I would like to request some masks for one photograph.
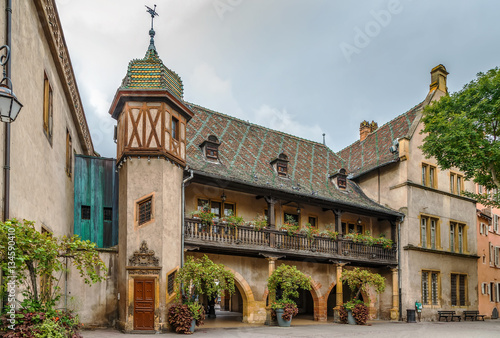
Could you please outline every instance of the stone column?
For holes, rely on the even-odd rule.
[[[277,199],[270,196],[266,197],[265,198],[265,199],[268,205],[268,216],[267,214],[268,220],[268,226],[271,228],[275,228],[276,223],[275,218],[275,212],[274,207],[277,201]]]
[[[271,315],[271,304],[275,299],[276,295],[275,294],[275,290],[268,290],[268,295],[269,303],[266,307],[266,320],[265,324],[270,326],[274,326],[278,325],[276,320],[272,320]],[[278,258],[279,260],[279,257],[269,257],[269,256],[265,258],[268,260],[269,276],[274,272],[276,268],[276,264],[275,263]]]
[[[338,323],[340,320],[339,311],[342,306],[343,302],[343,291],[342,278],[341,278],[343,267],[346,263],[340,263],[338,262],[335,264],[337,269],[336,274],[336,305],[334,308],[334,321]]]
[[[343,213],[343,211],[339,209],[336,209],[332,210],[335,216],[335,231],[340,234],[341,234],[342,229],[341,224],[341,217]]]
[[[399,310],[398,306],[399,302],[399,297],[398,276],[398,268],[393,268],[391,269],[392,273],[392,290],[393,288],[392,295],[393,293],[392,307],[390,310],[390,314],[391,320],[396,321],[398,320],[399,316]]]

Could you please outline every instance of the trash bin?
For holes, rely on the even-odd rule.
[[[416,323],[416,313],[415,309],[407,309],[407,323]]]

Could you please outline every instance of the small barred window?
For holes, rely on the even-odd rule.
[[[152,220],[152,197],[150,197],[138,203],[139,216],[138,225],[142,225]]]

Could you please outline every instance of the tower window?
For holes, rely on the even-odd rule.
[[[172,138],[176,140],[179,140],[179,121],[177,118],[173,117],[172,118],[172,123],[171,128]]]
[[[153,195],[151,195],[137,202],[137,221],[139,226],[143,225],[153,220]]]

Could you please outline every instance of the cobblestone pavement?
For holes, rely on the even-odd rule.
[[[200,327],[195,330],[194,337],[207,338],[211,337],[224,338],[232,338],[249,337],[256,338],[271,337],[278,338],[301,337],[358,337],[381,338],[401,337],[422,338],[479,338],[500,337],[500,320],[488,320],[484,321],[450,322],[432,322],[410,323],[374,321],[365,326],[338,324],[309,325],[295,326],[288,328],[262,326],[226,328],[208,328]],[[141,338],[151,338],[155,334],[124,334],[115,330],[105,329],[107,330],[83,331],[83,338],[124,338],[128,337]],[[160,335],[178,335],[175,333],[166,333]]]

